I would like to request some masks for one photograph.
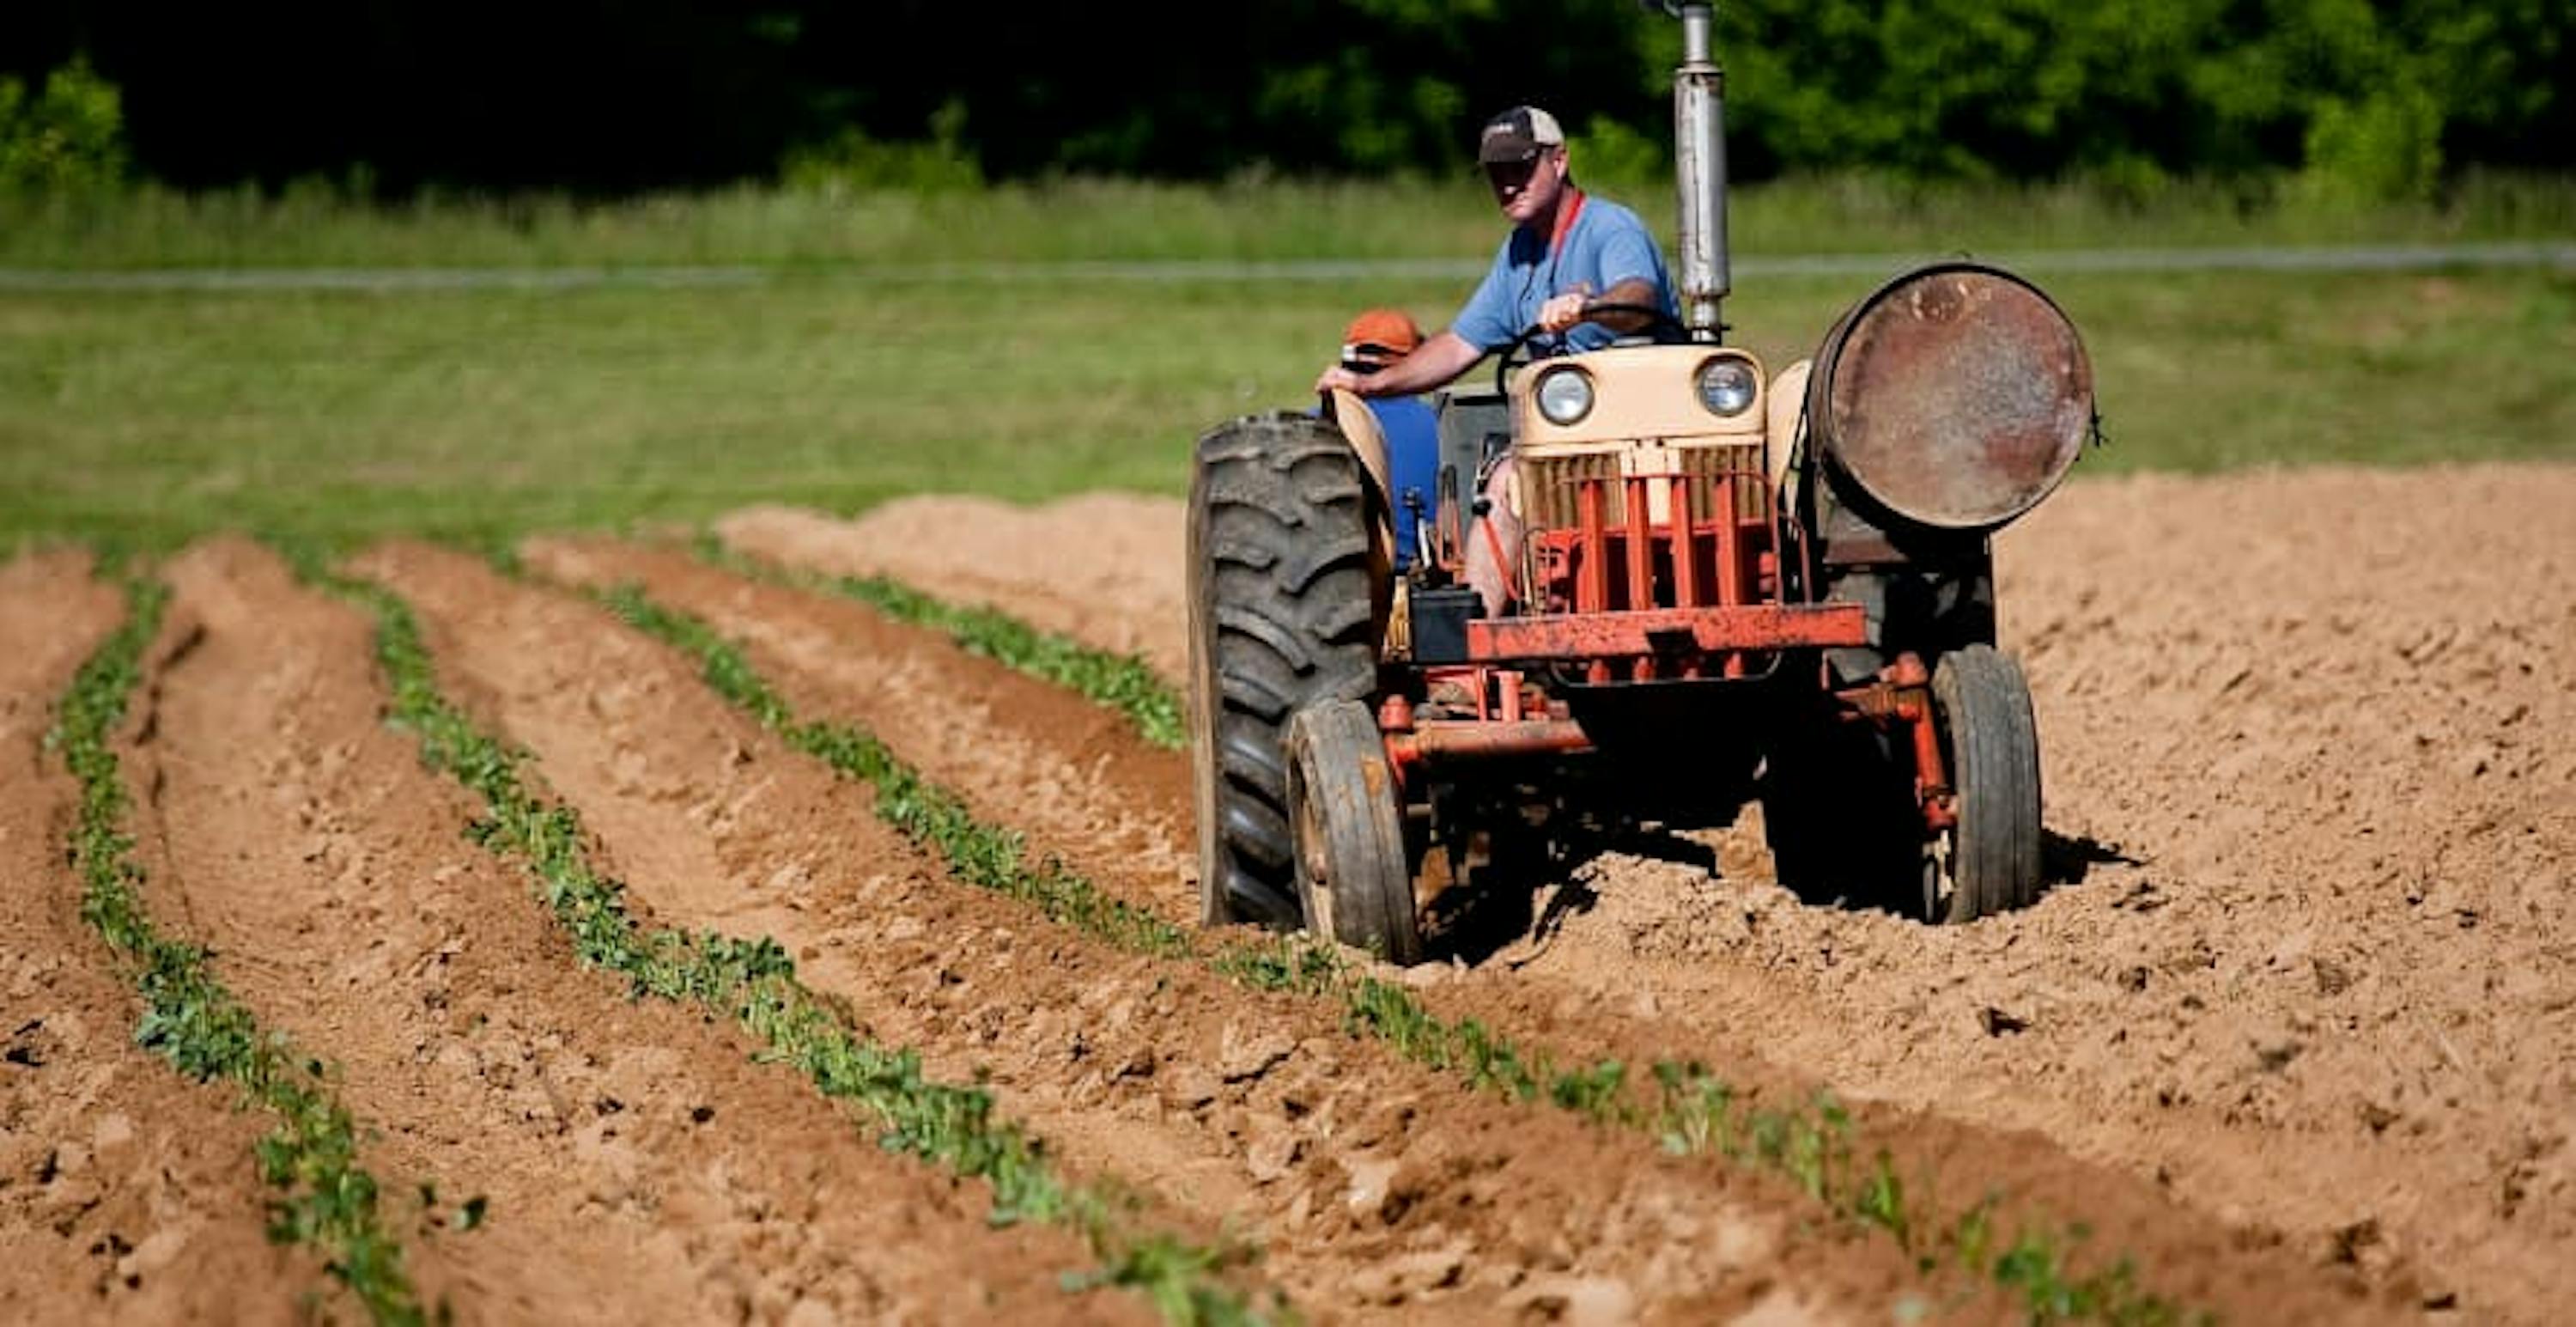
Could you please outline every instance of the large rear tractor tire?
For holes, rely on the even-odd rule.
[[[1189,697],[1203,923],[1211,926],[1247,923],[1292,930],[1304,922],[1289,813],[1285,737],[1290,718],[1309,705],[1366,698],[1376,686],[1376,607],[1382,588],[1373,574],[1372,511],[1359,460],[1332,423],[1318,418],[1282,414],[1241,418],[1206,434],[1197,446],[1189,509]]]
[[[2042,886],[2041,780],[2035,720],[2027,684],[2017,664],[1991,647],[1979,643],[1940,656],[1930,685],[1936,722],[1954,793],[1956,824],[1930,842],[1923,870],[1925,915],[1940,923],[1960,923],[2032,905]]]
[[[1366,704],[1336,699],[1300,710],[1288,728],[1288,800],[1293,826],[1297,890],[1309,930],[1403,966],[1420,962],[1421,954],[1418,916],[1402,822],[1400,794],[1377,723]]]

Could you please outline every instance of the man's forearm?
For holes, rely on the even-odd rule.
[[[1410,395],[1449,383],[1481,357],[1484,352],[1445,328],[1409,355],[1377,373],[1362,378],[1359,394],[1369,397]]]
[[[1594,305],[1630,305],[1648,308],[1660,308],[1653,282],[1643,278],[1631,278],[1614,284],[1590,303]],[[1640,330],[1655,321],[1655,317],[1642,313],[1621,311],[1595,314],[1589,320],[1614,331],[1629,332]]]

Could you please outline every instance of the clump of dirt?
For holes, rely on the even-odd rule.
[[[1798,904],[1771,884],[1757,816],[1650,851],[1602,854],[1565,881],[1546,941],[1517,946],[1474,981],[1508,984],[1536,1003],[1551,989],[1688,1028],[1713,1055],[1759,1055],[1864,1097],[1928,1109],[1973,1125],[2032,1130],[2316,1260],[2493,1321],[2547,1322],[2576,1288],[2576,812],[2576,579],[2576,466],[2482,465],[2078,480],[1998,541],[2003,646],[2023,658],[2040,712],[2053,890],[2033,911],[1954,930]],[[813,567],[894,569],[900,543],[946,526],[955,562],[908,575],[935,592],[974,595],[1107,648],[1137,648],[1176,678],[1184,613],[1176,572],[1121,624],[1099,621],[1110,601],[1072,605],[1049,573],[1089,537],[1179,566],[1181,504],[1138,502],[1117,534],[1064,519],[1073,503],[980,527],[981,503],[922,499],[896,525],[798,516],[788,540],[775,512],[725,524],[737,546]],[[1098,583],[1149,584],[1141,566]]]

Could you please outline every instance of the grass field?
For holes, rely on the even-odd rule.
[[[266,197],[254,190],[190,195],[151,189],[97,199],[0,200],[0,267],[34,269],[194,266],[486,266],[736,264],[889,270],[934,263],[1154,260],[1472,259],[1489,253],[1497,235],[1492,201],[1479,180],[1464,174],[1444,180],[1334,184],[1249,180],[1216,187],[1078,180],[965,192],[839,194],[765,188],[587,204],[561,197],[431,198],[391,207],[358,206],[318,183]],[[1740,251],[1764,254],[2359,244],[2552,239],[2576,237],[2576,178],[2468,173],[2435,200],[2361,205],[2316,197],[2296,176],[2233,182],[2171,182],[2144,192],[2084,184],[1940,184],[1857,176],[1792,179],[1744,186],[1731,194],[1729,228]],[[1670,248],[1674,206],[1671,179],[1599,179],[1577,164],[1586,186],[1635,206]]]
[[[849,511],[906,491],[969,490],[1029,500],[1097,486],[1179,494],[1193,436],[1236,412],[1298,406],[1351,311],[1391,302],[1440,327],[1465,293],[1460,279],[1136,282],[1078,278],[941,280],[851,261],[816,262],[729,287],[366,291],[0,292],[0,544],[57,534],[160,547],[219,526],[343,538],[403,530],[472,538],[539,527],[695,520],[752,500],[778,500]],[[2073,274],[2045,281],[2088,336],[2110,443],[2083,471],[2576,455],[2576,275],[2535,270],[2405,274]],[[1013,194],[978,228],[944,217],[942,198],[852,203],[829,224],[914,259],[1465,257],[1487,253],[1497,226],[1485,208],[1433,211],[1440,247],[1387,240],[1386,191],[1277,191],[1267,218],[1227,195],[1103,187],[1065,191],[1049,219]],[[470,207],[401,216],[324,210],[304,247],[284,246],[296,200],[241,206],[229,230],[219,200],[195,200],[178,220],[131,213],[112,253],[61,241],[39,254],[56,265],[198,259],[371,265],[794,259],[815,235],[702,199],[654,230],[647,211],[527,215],[514,228]],[[1987,191],[1971,226],[1964,194],[1878,233],[1893,244],[1949,232],[2000,250],[2058,231],[2097,244],[2137,243],[2143,234],[2089,194]],[[1896,196],[1848,183],[1746,196],[1736,211],[1742,254],[1837,248]],[[1870,277],[1748,277],[1727,308],[1739,338],[1777,366],[1806,351]],[[2421,240],[2543,234],[2576,191],[2530,183],[2489,192],[2447,232],[2431,212],[2354,238]],[[2206,198],[2177,213],[2201,239],[2221,239],[2229,211]],[[1137,234],[1105,224],[1159,199],[1170,205]],[[0,228],[5,262],[28,261],[29,233]],[[1777,242],[1792,214],[1815,219],[1802,246]],[[767,194],[771,213],[808,204]]]

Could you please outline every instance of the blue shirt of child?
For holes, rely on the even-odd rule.
[[[1437,420],[1433,407],[1423,399],[1409,396],[1368,399],[1366,403],[1381,425],[1387,444],[1391,504],[1395,529],[1394,567],[1400,572],[1410,567],[1416,556],[1417,524],[1436,521],[1438,496],[1436,489],[1438,461]],[[1420,508],[1417,513],[1412,504],[1412,495],[1419,495]]]
[[[1639,216],[1622,205],[1575,192],[1566,201],[1573,215],[1549,237],[1516,226],[1503,242],[1488,273],[1451,324],[1450,331],[1483,351],[1498,350],[1536,322],[1542,304],[1555,295],[1581,290],[1596,296],[1622,281],[1644,277],[1654,285],[1657,305],[1668,315],[1677,315],[1677,304],[1664,258]],[[1531,344],[1541,356],[1592,350],[1606,346],[1621,334],[1585,321],[1558,335],[1541,335]]]
[[[1436,488],[1438,464],[1437,415],[1433,406],[1418,396],[1364,399],[1385,437],[1388,462],[1389,503],[1395,532],[1394,569],[1402,573],[1415,560],[1418,524],[1437,521],[1439,496]],[[1418,494],[1421,506],[1417,515],[1410,498]]]

